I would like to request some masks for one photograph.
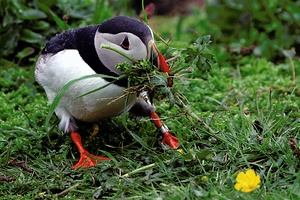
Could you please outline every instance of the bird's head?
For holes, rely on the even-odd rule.
[[[154,42],[153,32],[150,27],[143,23],[138,20],[131,18],[123,16],[118,16],[120,17],[115,17],[108,20],[99,25],[99,27],[95,37],[95,46],[98,55],[103,65],[116,74],[120,75],[121,73],[115,66],[120,63],[126,62],[131,63],[133,62],[131,61],[119,53],[110,49],[104,48],[99,47],[104,44],[110,46],[120,52],[136,60],[142,60],[144,59],[152,61],[154,65],[158,67],[159,70],[168,74],[169,75],[170,71],[169,67],[166,62],[164,58],[157,48]]]

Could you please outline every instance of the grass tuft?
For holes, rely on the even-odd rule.
[[[89,138],[90,123],[82,126],[84,144],[91,153],[111,157],[110,161],[104,161],[92,168],[74,170],[70,169],[77,161],[79,156],[70,138],[58,129],[56,116],[49,120],[51,127],[45,125],[50,106],[42,89],[34,82],[33,67],[2,67],[0,74],[0,99],[2,103],[0,108],[0,195],[8,199],[141,199],[300,199],[299,156],[296,151],[300,142],[299,107],[299,80],[292,77],[290,60],[275,64],[264,58],[231,55],[232,59],[221,62],[225,52],[220,51],[216,56],[220,67],[211,67],[210,72],[204,75],[191,66],[194,62],[187,65],[183,56],[169,63],[174,71],[178,70],[174,80],[174,87],[186,97],[183,107],[178,104],[170,109],[169,104],[159,99],[154,99],[154,103],[163,120],[173,133],[178,136],[181,144],[179,151],[163,148],[159,145],[158,131],[154,128],[149,119],[142,119],[131,116],[121,116],[98,122],[100,128],[98,136]],[[242,193],[234,189],[237,174],[250,168],[254,169],[261,178],[260,188],[250,193]],[[188,46],[193,53],[196,47],[185,40],[170,42],[168,47],[159,47],[166,57],[176,57]],[[182,32],[190,22],[196,23],[194,19],[187,17],[180,28]],[[9,161],[14,160],[31,168],[33,173]],[[299,60],[293,59],[295,74],[299,74]],[[290,138],[296,143],[295,149],[291,149]],[[163,36],[171,30],[162,30]],[[5,177],[13,181],[9,182],[1,179]],[[181,38],[189,37],[188,33]],[[124,118],[127,124],[124,129]],[[194,35],[189,36],[194,39]]]

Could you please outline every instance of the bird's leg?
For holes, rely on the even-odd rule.
[[[161,142],[161,143],[169,145],[171,148],[176,149],[179,147],[179,143],[178,138],[172,135],[166,125],[164,125],[162,121],[160,119],[157,113],[153,110],[150,115],[151,122],[154,123],[157,128],[160,129],[161,133],[163,134],[163,138]],[[139,96],[148,104],[152,106],[153,106],[149,99],[147,91],[142,91]]]
[[[176,149],[179,147],[179,143],[178,138],[172,135],[169,131],[168,127],[165,125],[164,125],[155,111],[151,112],[151,122],[155,124],[156,127],[160,129],[161,133],[163,134],[163,138],[161,142],[164,144],[164,143],[168,144],[171,148]]]
[[[77,164],[72,167],[73,169],[82,168],[86,168],[95,166],[98,163],[102,160],[109,160],[109,158],[101,156],[96,156],[92,154],[89,153],[83,146],[81,141],[81,137],[79,133],[75,132],[71,132],[71,137],[74,143],[77,147],[79,151],[80,155],[80,159]]]

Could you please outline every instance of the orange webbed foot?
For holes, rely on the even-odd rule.
[[[163,135],[163,140],[161,141],[163,144],[167,144],[168,145],[173,149],[177,149],[179,147],[179,143],[178,138],[174,136],[170,133],[168,132],[164,132]]]
[[[103,160],[109,160],[109,158],[108,157],[98,156],[91,154],[85,149],[84,148],[81,141],[81,137],[79,133],[75,132],[71,132],[71,137],[74,143],[77,147],[80,153],[80,159],[78,163],[72,167],[73,169],[82,168],[86,168],[95,166],[95,165]]]
[[[101,162],[103,160],[109,160],[109,158],[108,157],[100,156],[96,156],[92,154],[88,153],[90,152],[85,151],[85,152],[80,153],[80,159],[77,164],[72,167],[74,169],[83,168],[87,168],[95,166],[96,164]]]

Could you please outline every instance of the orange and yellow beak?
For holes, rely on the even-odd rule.
[[[170,73],[170,69],[164,57],[159,51],[154,43],[153,39],[152,41],[151,39],[148,44],[148,59],[153,61],[156,66],[157,66],[159,71],[164,72],[168,77],[167,79],[168,83],[167,83],[169,87],[172,87],[173,83],[173,78]]]

